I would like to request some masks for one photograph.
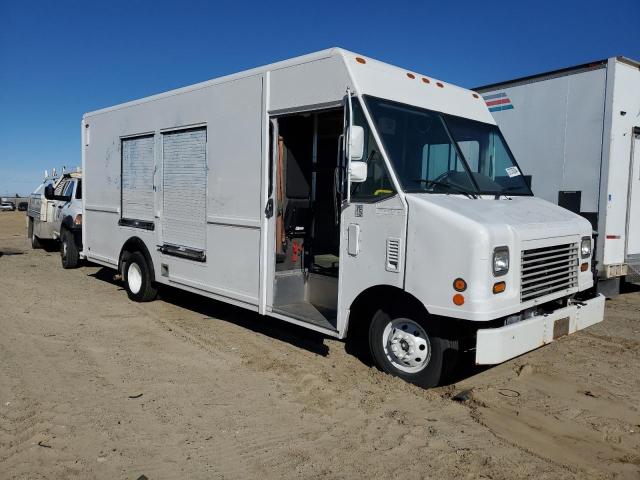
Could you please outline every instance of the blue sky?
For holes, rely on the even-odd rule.
[[[134,1],[22,1],[0,0],[0,194],[29,193],[38,183],[45,169],[80,164],[80,119],[85,112],[328,47],[339,46],[454,83],[470,87],[619,55],[640,59],[640,28],[638,24],[638,0],[594,1],[567,1],[505,2],[435,1],[303,2]]]

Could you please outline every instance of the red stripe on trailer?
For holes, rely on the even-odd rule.
[[[490,106],[504,104],[510,103],[510,100],[507,98],[503,99],[500,99],[488,101],[486,103],[487,106]]]

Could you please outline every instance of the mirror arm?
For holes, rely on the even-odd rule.
[[[348,86],[346,91],[348,106],[348,117],[346,149],[346,190],[346,201],[349,205],[351,201],[351,182],[350,178],[351,164],[351,130],[353,123],[353,111],[352,106],[351,91]]]

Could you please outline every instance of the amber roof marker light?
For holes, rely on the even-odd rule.
[[[406,73],[406,74],[409,79],[414,79],[416,78],[414,74],[410,73]]]
[[[421,77],[423,78],[421,79],[423,83],[428,84],[430,84],[431,83],[429,79],[425,77]]]
[[[363,58],[361,57],[357,57],[355,58],[356,62],[357,62],[361,64],[366,64],[366,60]]]
[[[453,296],[452,300],[455,305],[459,306],[463,305],[465,300],[463,295],[459,293],[458,293]]]

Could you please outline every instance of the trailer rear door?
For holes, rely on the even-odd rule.
[[[629,272],[630,275],[634,273],[636,277],[640,280],[640,127],[635,127],[633,131],[630,173],[630,179],[627,218],[627,234],[626,255],[629,266],[634,272]]]

